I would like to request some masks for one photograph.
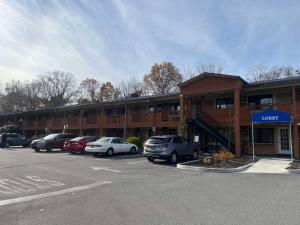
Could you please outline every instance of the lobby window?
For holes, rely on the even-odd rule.
[[[254,142],[260,144],[274,144],[274,129],[272,128],[254,128]],[[252,132],[250,128],[249,130],[249,134],[250,134],[249,141],[251,144],[252,140]]]
[[[216,99],[216,108],[219,109],[223,109],[232,108],[234,103],[234,99],[232,98],[218,98],[220,99]]]
[[[267,95],[263,95],[249,96],[248,99],[248,104],[250,108],[259,109],[265,109],[272,108],[273,102],[273,98],[272,94],[265,94]]]

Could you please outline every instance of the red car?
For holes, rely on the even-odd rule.
[[[83,136],[81,137],[77,137],[75,138],[64,142],[64,147],[63,147],[65,151],[69,151],[71,153],[84,153],[85,151],[86,144],[89,142],[92,142],[96,140],[96,137],[92,136]]]

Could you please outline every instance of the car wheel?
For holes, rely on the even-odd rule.
[[[198,151],[196,150],[194,150],[192,154],[192,158],[193,160],[197,160],[198,158]]]
[[[154,162],[156,160],[152,157],[147,157],[147,160],[150,162]]]
[[[136,148],[134,147],[132,147],[130,151],[131,154],[136,154],[137,152]]]
[[[9,148],[11,144],[8,142],[6,142],[5,145],[6,148]]]
[[[170,161],[172,164],[176,164],[178,159],[177,160],[177,156],[176,152],[173,152],[170,157]]]
[[[51,147],[53,146],[48,145],[47,147],[46,145],[46,150],[47,152],[51,152],[53,148]]]
[[[112,150],[111,148],[107,150],[107,154],[108,156],[112,156],[113,154],[113,148]]]
[[[39,152],[41,150],[38,148],[33,149],[37,152]]]

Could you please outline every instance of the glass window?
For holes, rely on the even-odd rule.
[[[155,111],[157,112],[161,112],[163,107],[162,104],[157,104],[159,105],[156,105]]]
[[[119,143],[123,144],[124,142],[125,144],[125,140],[121,138],[119,139]]]
[[[152,105],[150,105],[148,109],[149,112],[154,112],[154,106]]]
[[[77,138],[73,138],[72,141],[80,141],[86,138],[87,137],[75,137]]]
[[[46,136],[42,139],[49,140],[50,140],[58,137],[60,134],[51,134]]]
[[[274,129],[272,128],[254,128],[254,142],[257,143],[268,143],[273,144],[274,142]],[[250,140],[248,141],[252,142],[252,133],[251,128],[249,132],[250,134]]]
[[[97,142],[100,142],[105,143],[110,141],[111,139],[112,138],[107,138],[103,137],[103,138],[97,140]]]
[[[147,144],[160,144],[169,143],[170,139],[170,138],[157,137],[153,137],[149,139],[148,138]]]
[[[266,94],[268,95],[263,95],[249,96],[248,99],[248,105],[257,109],[266,109],[271,107],[273,103],[273,99],[272,94]]]
[[[173,143],[183,144],[182,143],[181,138],[179,137],[174,137],[173,139]]]
[[[169,108],[170,112],[180,112],[180,104],[178,103],[171,103],[169,107],[171,108]]]
[[[122,143],[120,138],[115,138],[111,141],[113,142],[111,143],[118,144]]]
[[[230,108],[232,107],[234,103],[234,99],[232,98],[218,98],[220,99],[216,99],[216,108],[219,109],[223,109]]]
[[[188,144],[188,142],[184,137],[180,137],[182,143],[184,144]]]

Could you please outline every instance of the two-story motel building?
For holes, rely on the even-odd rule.
[[[282,79],[251,83],[246,82],[242,77],[222,74],[205,73],[179,84],[180,92],[172,94],[124,99],[110,102],[83,104],[47,109],[43,109],[21,113],[9,113],[0,115],[0,126],[10,123],[18,124],[27,136],[38,134],[60,132],[64,129],[79,135],[88,134],[98,136],[118,136],[122,137],[137,136],[143,139],[153,135],[170,134],[176,134],[179,125],[186,123],[189,140],[194,141],[196,136],[199,141],[202,150],[211,151],[222,149],[232,149],[237,156],[244,154],[251,154],[251,137],[251,114],[270,108],[291,114],[293,120],[292,127],[292,140],[294,157],[299,157],[299,133],[298,122],[300,118],[300,77]],[[288,125],[283,123],[263,123],[255,125],[254,136],[256,154],[275,155],[290,154],[289,141],[290,141]]]

